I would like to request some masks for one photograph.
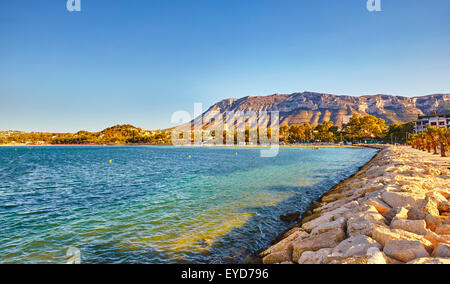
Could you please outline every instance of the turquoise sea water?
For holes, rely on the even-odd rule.
[[[374,156],[376,150],[339,148],[315,149],[282,148],[277,158],[260,158],[260,150],[249,148],[182,148],[160,147],[6,147],[0,149],[0,263],[64,263],[67,249],[74,246],[80,250],[82,263],[228,263],[242,262],[249,254],[269,245],[272,238],[292,224],[279,220],[281,214],[304,210],[308,204],[343,179],[349,176]]]

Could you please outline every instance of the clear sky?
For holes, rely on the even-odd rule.
[[[169,127],[171,114],[179,109],[193,111],[194,102],[202,102],[205,108],[224,98],[310,91],[347,95],[359,95],[383,93],[408,96],[450,92],[450,0],[381,0],[383,11],[370,13],[366,8],[366,0],[118,0],[81,0],[83,11],[70,13],[66,9],[66,0],[1,0],[0,6],[0,130],[53,131],[99,130],[120,123],[128,123],[148,129]]]

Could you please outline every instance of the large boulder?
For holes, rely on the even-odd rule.
[[[392,221],[391,226],[392,229],[398,229],[403,230],[414,233],[420,235],[426,235],[428,231],[426,228],[426,222],[423,220],[407,220],[397,219]]]
[[[435,231],[438,227],[442,225],[442,222],[439,216],[434,216],[431,214],[427,212],[425,212],[421,209],[417,208],[411,208],[408,212],[408,219],[413,220],[425,220],[426,224],[426,228]]]
[[[448,235],[439,235],[431,231],[430,231],[423,237],[427,240],[432,244],[434,248],[437,248],[441,243],[450,245],[450,236]]]
[[[447,203],[439,203],[438,205],[438,209],[441,213],[446,212],[444,213],[449,213],[450,211],[450,202],[445,202]]]
[[[413,207],[418,206],[422,204],[425,198],[425,195],[408,193],[402,192],[388,191],[386,191],[382,193],[382,197],[383,201],[393,208],[397,208],[411,206]]]
[[[440,244],[435,250],[433,253],[433,257],[439,257],[446,258],[450,258],[450,245],[444,244]]]
[[[367,254],[369,257],[367,264],[389,264],[390,262],[387,256],[379,249],[375,247],[373,247],[368,249]]]
[[[379,213],[383,215],[387,213],[391,208],[391,207],[384,202],[378,198],[372,198],[368,200],[363,204],[375,207],[378,212]]]
[[[372,232],[372,238],[382,245],[384,247],[388,240],[401,240],[418,241],[426,248],[428,252],[432,252],[434,248],[433,242],[432,242],[425,236],[418,235],[413,233],[402,230],[396,229],[391,229],[381,226],[376,226]]]
[[[359,206],[359,202],[353,200],[349,200],[349,198],[345,198],[331,203],[323,203],[322,206],[314,209],[313,210],[314,213],[326,212],[330,213],[338,209],[342,210],[342,208],[345,208],[349,210],[352,210]],[[338,213],[337,215],[343,215],[339,213]],[[338,212],[340,211],[335,211]]]
[[[308,237],[310,235],[303,231],[295,231],[295,232],[289,235],[289,236],[278,243],[272,246],[258,255],[263,258],[273,253],[285,251],[292,252],[292,245],[294,240],[300,240]]]
[[[437,231],[435,230],[442,225],[442,222],[439,216],[432,216],[431,214],[427,214],[424,220],[425,220],[426,224],[427,224],[427,228],[433,231]]]
[[[327,263],[327,259],[328,257],[331,253],[332,249],[330,248],[326,248],[316,251],[307,251],[303,252],[298,262],[300,264],[323,264]]]
[[[271,241],[272,245],[274,245],[287,238],[296,232],[301,231],[299,232],[304,232],[304,230],[298,227],[294,227],[285,231],[281,234],[276,237]]]
[[[426,196],[431,198],[436,202],[439,204],[442,203],[449,203],[447,199],[442,193],[436,191],[432,191],[428,193],[427,192]]]
[[[404,220],[408,219],[408,216],[409,210],[404,207],[400,207],[402,208],[397,209],[396,214],[393,219],[396,220]]]
[[[345,232],[339,228],[334,229],[318,235],[310,236],[309,238],[300,240],[295,240],[293,243],[293,252],[292,257],[293,261],[298,262],[303,252],[308,251],[316,251],[325,248],[333,248],[339,244],[345,237]]]
[[[291,260],[291,254],[286,250],[284,251],[275,252],[271,254],[270,254],[263,258],[262,262],[264,263],[262,264],[272,264],[286,262]]]
[[[369,264],[369,261],[370,257],[365,255],[366,256],[351,257],[343,259],[337,259],[329,261],[328,264]]]
[[[408,262],[418,258],[431,257],[421,242],[417,241],[402,240],[398,240],[388,239],[383,251],[386,255],[401,261],[404,262]]]
[[[421,208],[422,211],[431,215],[432,216],[439,217],[440,215],[440,213],[438,209],[438,204],[434,198],[427,196],[423,205]]]
[[[408,264],[450,264],[450,258],[436,258],[424,257],[426,258],[421,258],[413,260],[407,263]]]
[[[408,211],[408,219],[413,220],[425,220],[425,219],[428,214],[424,212],[419,208],[415,207],[416,208],[410,208]]]
[[[362,189],[363,196],[365,196],[371,194],[375,192],[378,192],[382,190],[385,186],[384,184],[376,181],[375,182],[371,182],[365,185]]]
[[[329,256],[326,262],[328,264],[403,264],[403,262],[393,259],[387,256],[376,247],[371,247],[373,248],[369,248],[366,254],[361,256],[354,256],[346,258],[336,258],[334,259]]]
[[[346,222],[346,219],[343,217],[341,217],[337,219],[337,220],[326,223],[323,223],[313,229],[311,232],[312,235],[318,235],[325,232],[335,229],[343,229],[344,226]]]
[[[329,203],[339,200],[340,200],[346,197],[343,193],[336,193],[332,194],[328,194],[323,197],[322,198],[322,202]]]
[[[349,237],[360,235],[365,235],[371,237],[374,226],[386,226],[387,221],[372,205],[370,209],[364,212],[359,212],[351,215],[347,222],[347,233]]]
[[[450,235],[450,224],[443,224],[436,228],[435,232],[440,235]]]
[[[310,232],[315,228],[322,224],[327,223],[328,223],[337,219],[346,213],[349,210],[345,207],[342,207],[335,210],[331,211],[325,213],[319,217],[312,220],[308,222],[303,224],[302,227],[305,231]]]
[[[346,258],[367,255],[367,251],[372,248],[382,249],[382,246],[377,242],[371,238],[366,236],[359,235],[357,236],[351,237],[343,241],[332,250],[330,257],[335,258]]]

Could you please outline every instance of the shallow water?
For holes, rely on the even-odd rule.
[[[219,263],[240,262],[251,253],[269,245],[272,238],[291,225],[278,219],[281,214],[304,210],[310,202],[347,177],[372,158],[376,151],[371,149],[327,148],[316,150],[312,149],[282,148],[277,158],[260,158],[260,150],[249,148],[183,148],[161,147],[51,147],[21,148],[0,148],[0,263],[64,263],[67,249],[74,247],[80,250],[82,263]]]

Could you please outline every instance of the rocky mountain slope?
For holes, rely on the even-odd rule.
[[[371,95],[358,97],[350,96],[341,96],[329,94],[308,92],[303,93],[283,94],[277,94],[268,96],[252,97],[246,97],[239,99],[226,99],[213,105],[206,113],[204,121],[209,121],[212,116],[207,114],[210,111],[217,111],[225,115],[226,112],[231,111],[237,112],[240,111],[280,111],[280,125],[288,125],[308,123],[314,126],[325,121],[332,121],[339,126],[348,122],[349,118],[355,113],[362,115],[368,114],[385,119],[388,124],[397,123],[403,123],[416,119],[418,115],[430,114],[436,112],[450,112],[450,94],[439,94],[417,97],[406,97],[387,95]],[[205,122],[205,127],[209,124]]]

